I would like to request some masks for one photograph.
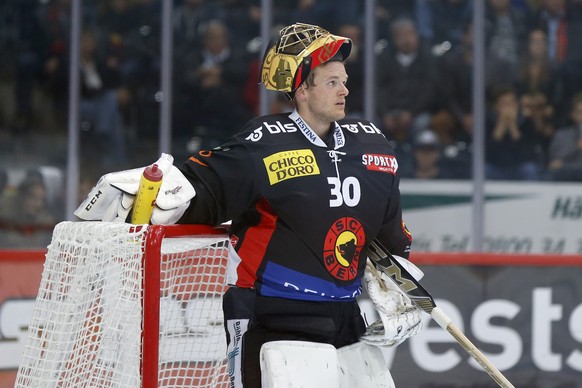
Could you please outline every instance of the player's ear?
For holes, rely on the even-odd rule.
[[[296,90],[294,94],[294,100],[297,101],[305,101],[306,89],[305,83],[302,83]]]

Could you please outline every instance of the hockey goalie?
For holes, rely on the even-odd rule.
[[[344,117],[348,78],[344,64],[353,48],[350,39],[335,35],[317,26],[296,23],[281,29],[268,46],[261,65],[261,81],[268,90],[285,93],[295,107],[293,112],[259,117],[250,121],[235,135],[213,150],[203,150],[176,167],[170,155],[164,154],[156,163],[163,172],[163,179],[150,220],[154,224],[175,223],[217,225],[230,221],[230,248],[227,272],[228,291],[223,296],[224,322],[228,347],[230,387],[393,387],[394,383],[383,361],[381,348],[398,345],[421,329],[420,310],[386,277],[367,266],[366,249],[374,238],[405,262],[409,255],[411,236],[402,218],[397,158],[390,143],[374,123],[364,119]],[[80,219],[127,222],[130,217],[143,168],[107,174],[102,177],[75,213]],[[381,319],[367,327],[357,303],[365,285]]]

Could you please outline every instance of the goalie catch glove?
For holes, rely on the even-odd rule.
[[[109,173],[101,177],[95,186],[74,213],[79,218],[85,220],[95,220],[107,222],[125,222],[133,206],[143,172],[145,167]],[[191,200],[195,195],[195,190],[179,169],[172,164],[174,159],[171,155],[163,153],[156,163],[163,173],[162,182],[151,217],[151,224],[172,224],[178,221],[189,206]]]
[[[422,310],[413,303],[410,299],[394,282],[390,277],[383,273],[378,271],[372,262],[368,260],[363,280],[369,295],[380,317],[377,321],[367,327],[365,334],[361,337],[361,341],[371,345],[383,347],[397,346],[408,338],[417,334],[422,328]],[[405,261],[408,266],[414,265],[402,257],[396,257],[400,262]],[[421,270],[414,266],[418,279],[423,275]]]

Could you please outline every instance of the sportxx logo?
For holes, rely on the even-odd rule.
[[[360,222],[356,219],[351,217],[343,217],[334,222],[328,231],[325,239],[324,248],[324,263],[329,273],[335,278],[344,281],[353,280],[357,275],[360,257],[365,241],[365,234],[364,229]]]
[[[269,179],[270,184],[272,185],[288,179],[321,174],[312,151],[308,149],[301,149],[299,150],[292,150],[276,153],[264,158],[263,161],[265,165]]]
[[[362,163],[366,166],[367,170],[383,172],[388,173],[395,175],[398,168],[398,164],[396,158],[392,155],[370,154],[363,154],[362,157]]]

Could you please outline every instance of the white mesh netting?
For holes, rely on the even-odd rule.
[[[26,345],[21,360],[15,387],[138,387],[142,386],[175,387],[227,387],[226,348],[221,305],[221,297],[226,288],[224,280],[228,240],[226,235],[209,236],[193,235],[160,239],[157,245],[145,244],[150,237],[150,228],[120,223],[82,222],[63,222],[56,226],[48,251]],[[151,256],[160,262],[158,374],[157,381],[142,381],[141,363],[149,354],[142,352],[142,330],[144,323],[142,305],[142,278],[148,283],[150,275],[142,267],[145,246],[161,253]]]

